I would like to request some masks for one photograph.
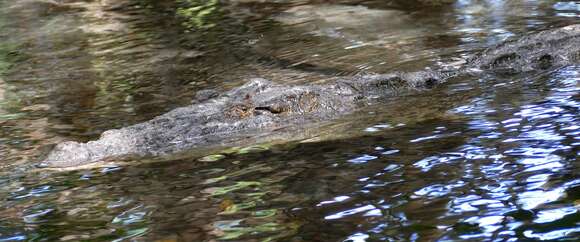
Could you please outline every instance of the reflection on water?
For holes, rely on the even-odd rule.
[[[0,240],[195,241],[225,240],[238,241],[442,241],[577,240],[580,236],[580,181],[579,152],[580,66],[570,66],[555,70],[508,77],[488,76],[455,80],[431,91],[393,98],[323,128],[324,135],[286,144],[260,145],[228,149],[210,156],[135,162],[129,165],[61,172],[31,169],[39,156],[59,140],[89,140],[106,129],[129,125],[191,102],[196,91],[207,88],[222,90],[236,86],[249,77],[262,76],[278,82],[299,83],[333,80],[337,75],[406,69],[415,70],[428,65],[455,68],[477,50],[521,33],[574,23],[580,14],[578,1],[482,1],[459,0],[452,6],[423,8],[400,1],[336,1],[322,3],[303,1],[130,1],[72,1],[65,7],[35,0],[0,1],[0,72],[5,72],[0,82]]]

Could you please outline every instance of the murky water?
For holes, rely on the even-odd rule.
[[[219,1],[207,0],[155,1],[66,1],[66,6],[38,0],[0,0],[0,101],[0,241],[114,241],[131,240],[142,241],[456,241],[506,241],[561,240],[576,241],[580,239],[580,121],[580,66],[568,66],[554,71],[504,77],[490,76],[454,80],[432,90],[390,99],[327,126],[323,135],[279,145],[257,144],[228,149],[213,156],[133,161],[126,165],[71,171],[46,171],[33,166],[52,145],[63,140],[91,140],[107,129],[130,125],[191,102],[196,91],[210,88],[224,91],[258,75],[282,83],[308,83],[330,81],[341,75],[398,70],[416,70],[428,66],[452,69],[478,50],[523,33],[576,23],[580,18],[580,1],[457,1],[454,5],[439,8],[380,1]],[[328,135],[335,129],[347,134]]]

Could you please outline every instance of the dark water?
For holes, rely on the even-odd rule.
[[[379,1],[208,1],[113,1],[127,4],[117,8],[108,1],[64,1],[69,5],[56,5],[38,0],[0,1],[0,135],[0,241],[216,241],[538,241],[578,241],[580,237],[580,165],[578,158],[580,142],[580,66],[568,66],[556,70],[504,77],[492,76],[454,80],[432,90],[391,99],[333,123],[308,140],[277,144],[250,144],[246,147],[231,148],[213,156],[133,161],[126,165],[67,171],[38,170],[33,166],[52,145],[63,140],[91,140],[107,129],[130,125],[191,102],[196,91],[209,88],[223,90],[234,87],[251,77],[264,77],[280,83],[307,83],[330,81],[341,75],[398,70],[417,70],[425,67],[454,68],[475,52],[503,40],[524,33],[576,23],[580,18],[580,1],[458,1],[454,5],[440,8]]]

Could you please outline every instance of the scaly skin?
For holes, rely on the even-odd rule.
[[[57,145],[42,163],[51,167],[67,167],[84,165],[103,160],[130,157],[154,156],[179,152],[201,147],[233,144],[235,140],[248,136],[268,134],[277,129],[330,120],[352,113],[367,103],[369,99],[396,95],[400,90],[417,89],[427,89],[445,81],[450,77],[467,74],[472,75],[483,72],[509,74],[535,70],[556,68],[561,66],[578,63],[580,59],[580,25],[573,25],[531,35],[490,48],[474,57],[456,72],[446,73],[432,71],[351,77],[331,84],[294,86],[277,85],[263,79],[255,79],[242,86],[217,97],[190,106],[179,108],[146,122],[123,128],[104,132],[100,139],[86,143],[66,142]]]

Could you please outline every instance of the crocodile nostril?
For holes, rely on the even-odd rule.
[[[429,88],[433,88],[439,81],[438,79],[432,78],[427,78],[429,79],[425,80],[425,87],[431,89]]]
[[[537,61],[538,63],[539,68],[543,69],[547,69],[551,67],[553,65],[554,57],[548,54],[545,54],[540,57],[539,57]]]

